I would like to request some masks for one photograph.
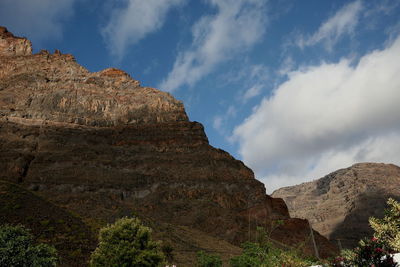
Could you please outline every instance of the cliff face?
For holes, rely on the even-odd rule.
[[[0,26],[0,56],[18,56],[29,55],[32,53],[32,49],[31,42],[25,38],[15,37],[12,33],[8,32],[6,28]]]
[[[296,244],[305,240],[308,227],[305,221],[291,219],[283,201],[266,196],[264,186],[254,178],[253,172],[242,163],[223,151],[210,146],[201,124],[189,121],[182,103],[168,94],[152,88],[145,87],[121,70],[111,69],[91,73],[75,62],[73,56],[44,51],[31,55],[30,44],[26,39],[14,37],[2,27],[0,36],[0,179],[19,184],[40,194],[54,203],[78,214],[88,222],[99,223],[111,222],[118,217],[134,213],[154,221],[192,227],[237,244],[253,236],[256,225],[269,227],[273,221],[281,219],[287,222],[274,231],[274,238],[284,243]],[[319,240],[322,246],[330,246],[322,236]],[[3,44],[12,44],[12,49]],[[305,249],[311,252],[311,245]],[[290,230],[293,235],[286,234]]]
[[[271,195],[274,197],[280,197],[284,199],[289,208],[291,216],[308,219],[314,228],[323,235],[336,242],[340,240],[341,245],[346,248],[350,248],[355,246],[361,238],[371,236],[373,230],[369,227],[368,218],[372,216],[378,217],[382,217],[386,206],[386,202],[389,197],[400,199],[400,167],[390,164],[366,163],[360,163],[347,168],[336,171],[320,179],[310,182],[294,186],[282,188],[276,191]]]

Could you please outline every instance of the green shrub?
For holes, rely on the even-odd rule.
[[[100,230],[99,239],[99,244],[95,251],[91,254],[90,266],[95,267],[105,266],[108,267],[149,267],[162,266],[164,260],[164,256],[161,251],[159,243],[151,240],[151,229],[142,225],[139,219],[126,217],[118,220],[113,224],[106,227]]]
[[[267,253],[264,248],[262,248],[259,244],[255,243],[245,242],[247,243],[242,244],[243,252],[240,256],[233,257],[230,261],[230,263],[231,267],[254,267],[261,266],[261,264],[267,254]]]
[[[359,246],[355,250],[355,257],[353,263],[357,266],[374,266],[372,265],[383,267],[393,267],[398,265],[393,262],[393,258],[390,251],[387,250],[385,243],[375,238],[369,240],[365,239],[360,241]]]
[[[0,266],[8,266],[31,267],[49,267],[56,266],[58,261],[56,250],[54,247],[44,244],[40,244],[34,245],[33,237],[29,231],[22,226],[16,226],[4,225],[0,227]]]
[[[371,266],[388,267],[394,267],[398,265],[393,261],[393,257],[390,251],[388,250],[383,242],[375,238],[369,239],[371,240],[365,239],[360,241],[359,246],[352,251],[345,251],[342,256],[336,258],[332,265],[335,266],[349,267],[356,266],[367,267]]]
[[[162,251],[168,263],[172,263],[174,259],[174,255],[173,252],[174,248],[171,246],[173,245],[171,245],[167,243],[168,244],[163,244],[161,248]]]
[[[257,243],[247,242],[242,244],[243,251],[241,255],[231,259],[230,263],[231,267],[265,267],[288,266],[286,267],[295,266],[297,267],[314,265],[317,261],[305,258],[300,251],[293,248],[286,247],[285,249],[282,243],[280,248],[275,245],[270,238],[273,231],[283,224],[282,220],[272,221],[271,228],[267,231],[262,227],[257,227]]]
[[[222,262],[221,258],[217,255],[208,254],[203,251],[199,251],[198,253],[197,251],[197,266],[200,267],[220,267],[222,266]]]
[[[314,262],[302,258],[296,251],[292,250],[286,250],[280,249],[275,246],[270,242],[266,241],[265,240],[262,244],[258,243],[254,243],[248,242],[242,244],[243,251],[241,255],[236,257],[233,257],[230,262],[230,267],[264,267],[287,266],[296,266],[296,267],[313,265]]]

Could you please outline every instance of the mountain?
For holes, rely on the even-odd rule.
[[[48,201],[27,190],[17,185],[8,182],[0,181],[0,224],[22,224],[32,231],[32,234],[36,237],[39,242],[49,243],[55,246],[64,266],[82,266],[88,259],[89,253],[96,247],[96,237],[90,227],[85,224],[82,220],[65,210],[52,204]]]
[[[100,226],[113,221],[117,218],[134,214],[153,224],[202,233],[237,245],[250,239],[254,240],[257,225],[269,228],[277,219],[284,222],[272,232],[272,238],[281,244],[292,245],[305,243],[304,251],[312,255],[313,249],[307,220],[290,218],[286,205],[282,200],[266,195],[264,185],[255,179],[253,171],[224,151],[210,146],[202,125],[189,120],[182,103],[169,94],[156,89],[142,86],[125,72],[112,68],[93,73],[78,64],[72,55],[64,54],[57,50],[52,54],[47,51],[32,54],[31,44],[27,39],[14,36],[3,27],[0,32],[0,179],[34,192],[55,205],[77,215],[88,225]],[[327,240],[315,232],[316,240],[323,257],[331,254],[336,250]],[[189,245],[175,244],[184,254]]]
[[[389,197],[400,200],[400,167],[392,164],[374,163],[360,163],[347,168],[333,172],[324,177],[314,181],[279,189],[272,193],[272,197],[282,197],[288,206],[291,216],[308,219],[314,228],[323,235],[333,241],[338,243],[344,248],[351,248],[355,246],[362,237],[371,237],[372,231],[368,223],[368,218],[372,216],[379,217],[383,217],[386,202]]]

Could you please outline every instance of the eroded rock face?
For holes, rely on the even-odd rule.
[[[171,122],[188,120],[182,103],[174,99],[170,94],[148,87],[141,87],[139,82],[133,79],[126,73],[120,70],[111,68],[95,73],[91,73],[77,63],[72,55],[64,55],[57,51],[53,54],[43,50],[38,54],[32,55],[30,50],[25,54],[22,43],[30,42],[25,39],[15,38],[12,34],[2,35],[0,30],[0,48],[2,59],[0,67],[0,87],[2,92],[0,99],[0,112],[11,121],[21,122],[20,118],[31,120],[28,124],[40,124],[47,121],[89,126],[114,126],[141,123]],[[8,44],[13,49],[6,49]]]
[[[361,238],[371,236],[372,230],[368,224],[368,218],[372,216],[381,217],[386,206],[386,202],[389,197],[400,199],[400,168],[392,164],[372,163],[359,163],[348,168],[339,170],[317,180],[295,186],[282,188],[274,192],[271,196],[283,198],[288,206],[291,216],[308,219],[316,230],[333,241],[340,243],[343,247],[348,248],[354,247]]]
[[[16,37],[5,28],[0,26],[0,56],[20,56],[31,55],[32,53],[32,49],[31,42],[25,38]]]
[[[43,51],[35,55],[0,54],[0,179],[19,184],[37,192],[57,205],[64,207],[95,223],[113,222],[115,218],[136,213],[145,218],[166,223],[189,226],[237,244],[253,236],[257,225],[267,227],[277,220],[285,221],[274,233],[276,240],[292,244],[303,242],[310,232],[303,223],[290,218],[284,201],[266,196],[263,184],[256,180],[251,170],[226,152],[210,146],[201,124],[189,121],[182,104],[167,93],[151,88],[143,87],[126,73],[117,69],[107,69],[93,74],[76,63],[72,55],[64,55],[57,51],[53,54]],[[329,247],[327,240],[321,237],[317,242]],[[305,248],[310,252],[311,244]],[[292,233],[288,239],[288,230]]]

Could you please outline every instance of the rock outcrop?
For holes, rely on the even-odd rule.
[[[57,51],[53,54],[44,51],[34,54],[22,44],[31,44],[27,40],[14,37],[4,29],[0,33],[0,44],[12,44],[15,49],[0,45],[0,179],[22,186],[79,215],[89,224],[102,224],[113,221],[118,217],[135,214],[153,221],[194,228],[236,244],[254,237],[256,226],[269,227],[276,219],[285,221],[273,232],[272,237],[282,243],[293,245],[307,241],[305,251],[312,253],[308,224],[305,220],[291,219],[283,201],[266,196],[264,185],[256,180],[251,170],[226,152],[210,146],[201,123],[189,121],[182,103],[174,99],[170,94],[148,87],[143,87],[126,73],[113,67],[93,74],[75,62],[74,57]],[[321,254],[326,256],[336,249],[315,232],[320,246],[326,248]],[[19,51],[12,54],[6,51]]]
[[[283,198],[288,206],[291,216],[308,219],[314,228],[323,235],[335,242],[339,242],[343,248],[351,248],[355,246],[362,237],[371,237],[372,231],[368,223],[368,218],[372,216],[378,217],[382,217],[386,206],[386,201],[390,197],[400,200],[400,168],[394,164],[360,163],[345,169],[341,169],[330,174],[320,179],[295,186],[286,187],[275,191],[271,196]]]
[[[30,41],[25,38],[17,37],[16,37],[5,28],[0,26],[0,56],[17,56],[30,55],[32,52],[32,46]]]

